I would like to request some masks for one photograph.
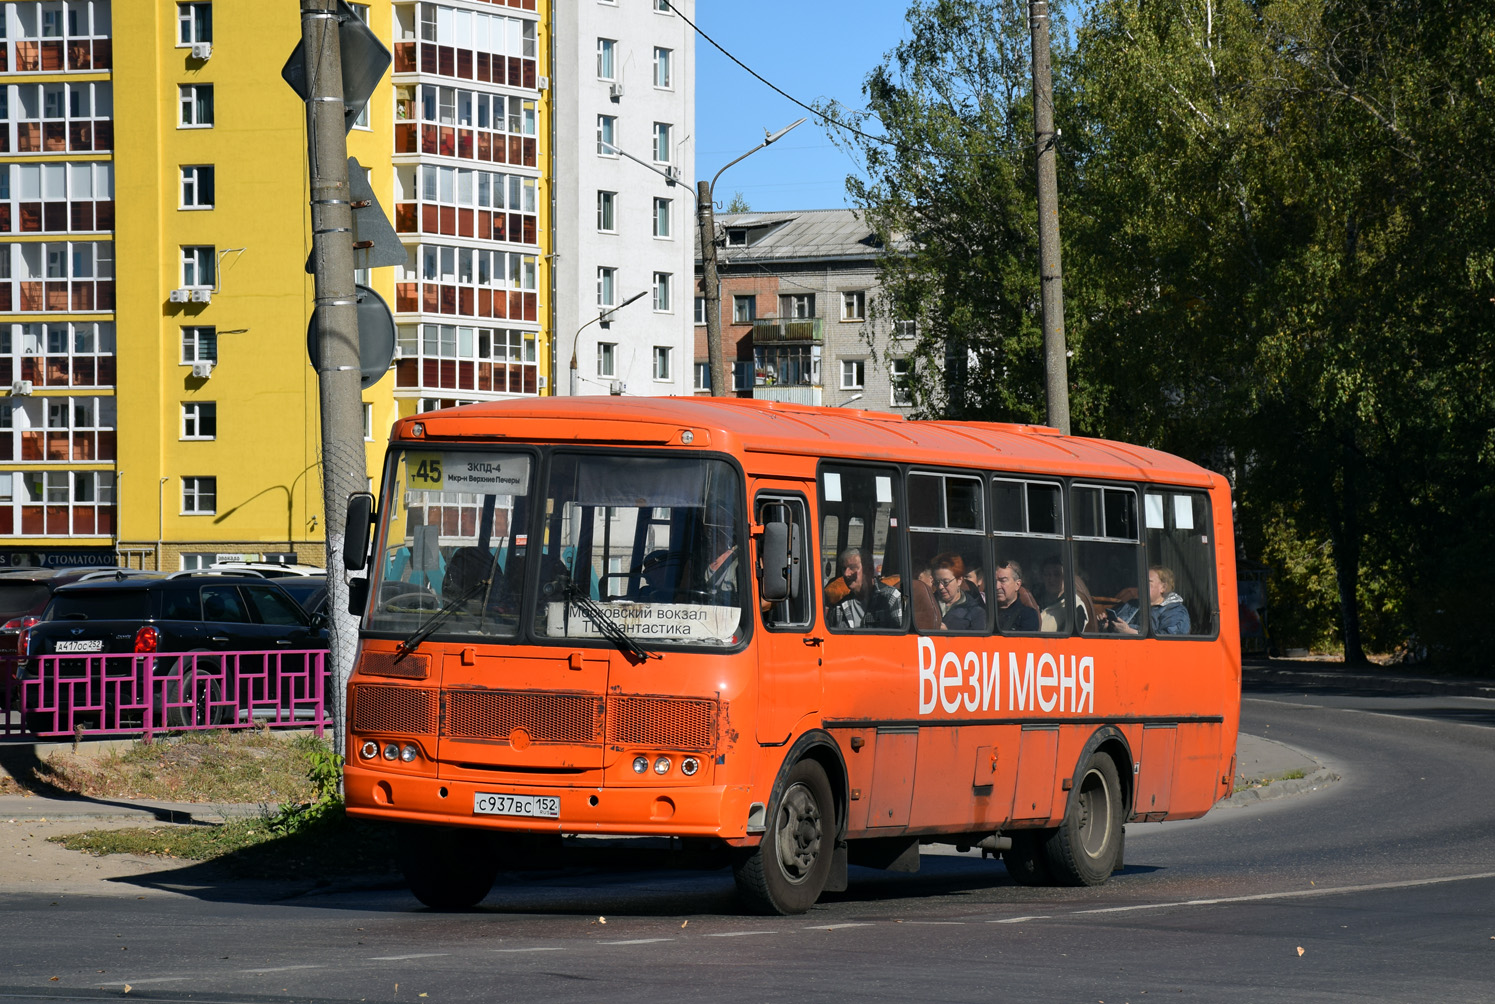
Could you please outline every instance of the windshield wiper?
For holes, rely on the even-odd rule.
[[[411,653],[425,640],[459,607],[468,600],[486,591],[492,582],[491,577],[474,582],[468,589],[458,594],[435,613],[398,646],[393,662],[398,663]]]
[[[651,658],[663,658],[660,654],[647,649],[631,637],[609,617],[605,609],[595,601],[576,583],[572,583],[567,586],[565,595],[577,605],[602,635],[615,644],[635,666],[644,662]]]

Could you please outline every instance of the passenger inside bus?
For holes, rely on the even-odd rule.
[[[952,551],[937,555],[931,564],[935,596],[945,628],[949,630],[966,631],[984,630],[986,626],[986,613],[984,607],[973,598],[963,587],[965,569],[963,559]]]
[[[844,629],[871,628],[899,628],[903,627],[902,596],[897,589],[879,580],[870,573],[860,549],[852,548],[843,552],[839,558],[840,578],[847,591],[846,597],[828,608],[827,619],[831,627]]]
[[[909,593],[915,626],[918,631],[924,632],[944,630],[945,626],[940,617],[940,610],[934,594],[932,573],[927,558],[915,559],[913,566],[916,571],[909,584]]]
[[[1175,577],[1173,571],[1165,566],[1155,565],[1150,568],[1148,577],[1151,630],[1154,635],[1191,634],[1191,618],[1183,599],[1175,590]],[[1103,628],[1118,634],[1137,635],[1140,629],[1139,620],[1140,606],[1136,600],[1131,600],[1103,614]]]
[[[1074,596],[1069,595],[1063,563],[1057,555],[1052,555],[1043,562],[1042,574],[1046,597],[1052,597],[1051,601],[1042,609],[1040,616],[1041,629],[1045,632],[1067,634],[1073,629],[1083,633],[1089,624],[1094,604],[1082,579],[1076,576]]]
[[[1038,631],[1040,627],[1040,615],[1037,603],[1022,583],[1022,568],[1016,560],[998,561],[992,581],[997,607],[997,626],[1002,633],[1013,632]]]
[[[678,584],[680,568],[680,557],[662,549],[658,549],[647,555],[641,565],[642,582],[634,598],[641,602],[651,602],[656,603],[673,602]]]

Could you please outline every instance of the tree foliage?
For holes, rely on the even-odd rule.
[[[1242,550],[1276,568],[1274,619],[1279,636],[1323,644],[1332,625],[1349,661],[1413,636],[1451,653],[1486,650],[1495,633],[1477,608],[1485,571],[1466,557],[1495,545],[1495,390],[1495,111],[1495,11],[1482,3],[1411,0],[1100,0],[1079,10],[1072,35],[1056,28],[1055,109],[1062,136],[1060,180],[1073,422],[1075,430],[1149,443],[1228,471],[1236,482]],[[868,181],[849,186],[893,249],[883,265],[894,310],[928,319],[918,350],[935,389],[920,402],[930,414],[1028,421],[1041,415],[1026,2],[943,0],[911,8],[912,37],[867,77],[867,103],[892,142],[856,141]]]

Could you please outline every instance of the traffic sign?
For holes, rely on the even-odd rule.
[[[351,130],[391,63],[391,54],[372,31],[343,0],[337,0],[339,46],[341,50],[342,86],[345,121],[345,132]],[[280,73],[282,77],[305,102],[311,93],[307,83],[307,64],[304,41],[299,41]]]
[[[371,387],[387,372],[393,360],[395,345],[395,327],[390,309],[380,295],[370,288],[361,284],[356,286],[358,300],[357,311],[361,384],[364,389]],[[320,367],[320,347],[317,329],[317,308],[313,311],[307,334],[307,348],[310,361],[314,368]]]

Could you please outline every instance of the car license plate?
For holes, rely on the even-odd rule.
[[[489,793],[477,792],[474,797],[474,814],[484,814],[518,816],[542,818],[559,818],[559,799],[555,796],[518,795],[503,793]]]
[[[55,644],[55,652],[62,653],[92,653],[101,652],[103,648],[103,642],[100,638],[95,640],[58,640]]]

